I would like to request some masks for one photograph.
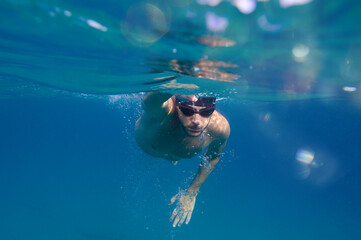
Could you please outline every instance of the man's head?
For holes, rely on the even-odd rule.
[[[176,104],[178,113],[178,117],[181,125],[187,135],[195,137],[200,136],[204,130],[206,128],[215,109],[215,97],[198,97],[194,95],[176,95]]]

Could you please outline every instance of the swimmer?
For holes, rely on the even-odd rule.
[[[168,160],[175,165],[181,159],[192,158],[207,148],[206,152],[202,159],[200,166],[196,175],[192,182],[187,189],[177,194],[170,199],[170,205],[177,201],[178,203],[171,216],[169,221],[173,222],[173,227],[180,226],[184,223],[188,224],[191,218],[197,195],[201,186],[213,170],[220,158],[230,133],[230,127],[228,121],[220,113],[215,110],[215,97],[198,97],[195,95],[173,95],[166,93],[147,93],[143,98],[142,106],[144,111],[141,117],[136,121],[135,128],[135,138],[137,143],[144,152],[154,157]]]

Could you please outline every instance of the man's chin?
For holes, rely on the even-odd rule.
[[[197,137],[201,135],[202,131],[202,130],[197,131],[189,129],[185,129],[185,131],[187,134],[188,135],[193,137]]]

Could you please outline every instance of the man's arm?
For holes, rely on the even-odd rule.
[[[187,225],[191,218],[195,203],[196,197],[200,188],[209,175],[213,170],[220,158],[223,150],[226,145],[227,140],[229,136],[230,129],[227,121],[223,134],[223,136],[214,141],[210,144],[205,155],[204,155],[197,174],[190,185],[185,192],[183,191],[177,194],[171,199],[169,204],[173,204],[178,199],[178,206],[174,210],[170,218],[170,222],[174,220],[173,227],[182,225],[185,221]]]
[[[221,115],[217,113],[214,117],[217,124],[214,125],[212,134],[215,139],[210,144],[207,151],[203,157],[197,174],[190,185],[187,190],[190,194],[197,195],[198,191],[215,167],[220,159],[224,148],[225,147],[230,134],[230,127],[228,121]]]
[[[226,145],[227,139],[220,139],[220,140],[212,142],[208,148],[206,154],[204,155],[199,168],[197,174],[190,185],[187,190],[189,194],[193,195],[197,195],[198,192],[200,188],[205,181],[211,173],[217,164],[221,157],[222,152],[224,148]]]
[[[173,105],[172,94],[166,93],[151,92],[144,95],[143,98],[142,106],[145,112],[149,113],[153,117],[159,119],[164,117],[169,114],[173,111]]]

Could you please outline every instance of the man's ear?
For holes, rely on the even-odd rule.
[[[168,104],[167,108],[168,114],[175,113],[177,110],[176,106],[177,108],[176,100],[177,102],[177,100],[175,96],[174,95],[167,101],[169,101]]]

